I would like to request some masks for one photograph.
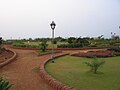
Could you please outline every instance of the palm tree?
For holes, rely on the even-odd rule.
[[[99,68],[100,67],[105,63],[105,61],[99,60],[94,57],[92,61],[90,62],[85,62],[83,63],[90,67],[90,71],[94,73],[95,75],[97,72],[97,71]]]

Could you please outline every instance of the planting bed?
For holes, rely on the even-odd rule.
[[[106,57],[120,56],[120,52],[119,51],[115,51],[111,49],[107,49],[109,50],[103,50],[95,51],[81,52],[73,54],[72,55],[72,56],[85,57],[103,57],[101,58]]]
[[[0,63],[1,63],[7,60],[12,57],[14,53],[8,50],[3,50],[0,55]]]

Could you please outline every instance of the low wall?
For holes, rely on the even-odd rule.
[[[15,52],[11,50],[9,50],[9,51],[13,52],[13,56],[5,61],[1,63],[0,64],[0,68],[8,64],[14,60],[15,60],[17,56],[16,52]]]
[[[40,75],[43,80],[45,80],[45,82],[46,82],[55,90],[77,90],[75,88],[67,86],[64,84],[63,84],[52,77],[45,71],[45,66],[47,63],[48,62],[52,60],[50,59],[45,60],[42,64],[41,62],[40,69]],[[57,56],[54,57],[56,58],[61,57],[69,54],[65,53]]]

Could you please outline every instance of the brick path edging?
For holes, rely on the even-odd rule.
[[[64,84],[63,84],[52,77],[45,71],[45,65],[50,61],[52,60],[50,59],[45,60],[42,64],[41,62],[40,69],[40,75],[42,79],[46,82],[55,90],[77,90],[75,88],[67,86]],[[54,57],[56,58],[61,57],[69,54],[67,53],[63,53],[65,54],[62,54]]]
[[[17,56],[16,52],[15,52],[11,50],[9,50],[9,51],[13,52],[13,56],[5,61],[1,63],[0,64],[0,68],[8,64],[14,60],[15,60]]]

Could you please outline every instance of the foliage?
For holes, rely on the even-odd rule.
[[[59,48],[79,48],[81,45],[77,43],[78,44],[74,43],[70,43],[72,44],[61,44],[56,46]]]
[[[107,50],[110,50],[108,51],[120,52],[120,48],[111,48]]]
[[[87,38],[79,38],[71,37],[69,38],[68,39],[68,44],[61,44],[56,47],[61,48],[78,48],[88,46],[90,44],[88,40],[85,39]]]
[[[37,53],[40,54],[46,54],[51,52],[51,50],[45,50],[44,52],[40,50],[36,50]]]
[[[70,44],[75,42],[76,38],[75,37],[72,37],[68,38],[68,43],[70,43]]]
[[[55,41],[61,42],[63,38],[59,36],[59,37],[54,38]]]
[[[88,42],[89,41],[84,38],[78,38],[76,41],[76,43],[79,43],[81,47],[87,46],[91,44]]]
[[[0,37],[0,55],[2,51],[1,47],[2,43],[2,37]]]
[[[40,50],[41,48],[42,52],[45,52],[48,45],[46,41],[43,41],[40,45]]]
[[[94,57],[94,59],[90,62],[85,62],[83,63],[90,67],[90,71],[94,73],[95,75],[97,72],[97,71],[99,68],[100,67],[105,63],[105,61],[99,60]]]
[[[57,40],[53,40],[53,44],[57,44]]]
[[[14,84],[9,84],[9,81],[7,81],[4,79],[2,78],[4,77],[0,77],[0,90],[9,90],[12,86]]]
[[[38,45],[30,45],[27,43],[26,45],[24,42],[20,41],[15,41],[15,43],[14,41],[12,45],[16,47],[29,48],[38,48],[40,46]]]
[[[1,49],[2,41],[2,37],[0,37],[0,47]]]
[[[95,38],[91,37],[85,37],[81,38],[83,37],[75,38],[77,37],[71,37],[65,38],[58,36],[60,37],[55,37],[54,40],[54,45],[55,43],[57,47],[58,44],[58,48],[75,48],[86,47],[90,47],[105,46],[120,46],[120,41],[119,37],[118,39],[110,39],[112,38],[107,39],[102,36],[104,35],[101,35]],[[29,45],[33,42],[36,43],[34,42],[39,43],[44,41],[49,42],[51,42],[52,38],[38,38],[32,39],[34,38],[30,38],[28,39],[18,39],[20,40],[16,39],[12,39],[6,40],[5,39],[4,44],[13,44],[14,46],[21,47],[26,47],[35,48],[33,47],[39,48],[39,45],[33,46],[35,45]],[[26,46],[26,42],[30,42],[30,44],[27,44]],[[50,44],[48,47],[51,46]]]

